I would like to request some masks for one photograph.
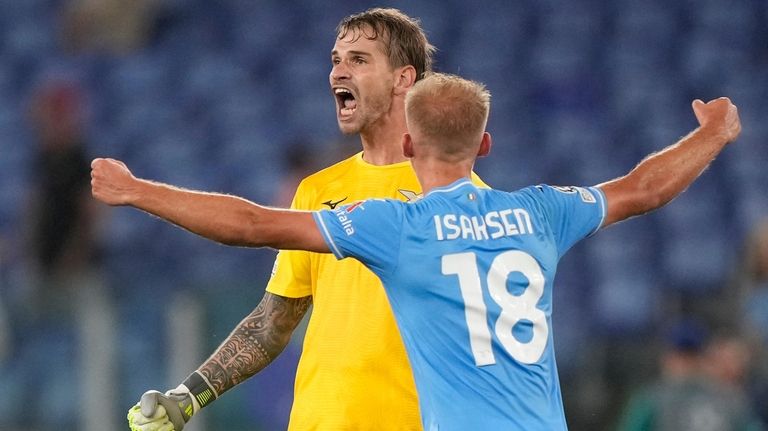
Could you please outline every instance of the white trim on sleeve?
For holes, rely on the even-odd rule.
[[[326,225],[322,215],[322,211],[316,211],[312,214],[315,219],[316,223],[320,228],[321,233],[326,243],[329,247],[334,255],[338,259],[342,259],[346,257],[341,252],[334,240],[327,226]]]

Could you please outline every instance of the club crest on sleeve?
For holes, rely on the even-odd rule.
[[[578,193],[582,201],[586,203],[596,203],[596,199],[594,195],[587,189],[582,187],[568,186],[552,186],[552,188],[562,193],[571,194]]]
[[[596,200],[593,194],[587,189],[581,187],[577,187],[580,196],[582,201],[586,203],[596,203]]]
[[[577,192],[576,187],[570,186],[552,186],[552,188],[562,193],[571,194],[572,194]]]

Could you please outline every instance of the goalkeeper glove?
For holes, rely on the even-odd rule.
[[[167,413],[164,407],[161,405],[157,407],[153,415],[149,416],[145,416],[142,414],[140,404],[137,404],[128,411],[127,417],[129,425],[131,431],[174,431],[174,426],[170,421]]]
[[[184,382],[175,389],[168,391],[164,394],[155,390],[148,391],[143,394],[139,403],[128,412],[128,422],[132,431],[181,431],[194,414],[217,397],[215,392],[202,377],[199,373],[193,372]]]

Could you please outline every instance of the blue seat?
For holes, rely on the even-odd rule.
[[[167,308],[170,284],[158,283],[157,278],[146,275],[146,270],[140,266],[134,268],[134,276],[125,278],[112,282],[112,287],[119,295],[117,318],[120,331],[120,342],[116,344],[118,350],[115,355],[119,362],[117,378],[124,382],[120,387],[120,392],[115,394],[121,399],[121,405],[131,406],[147,389],[165,385],[168,380],[164,366],[157,366],[159,359],[164,358],[166,342],[165,334],[166,314],[163,310]],[[153,297],[152,301],[145,300],[149,296]]]
[[[741,188],[735,193],[738,197],[735,208],[733,210],[735,222],[741,229],[740,234],[735,238],[745,238],[750,229],[755,226],[768,215],[768,198],[764,192],[768,186],[768,179],[752,182],[745,182]]]
[[[47,20],[45,19],[47,15],[42,15],[38,17],[26,15],[22,15],[10,22],[5,35],[5,51],[18,55],[34,55],[38,57],[43,57],[54,52],[57,38],[54,31],[54,26],[48,24]]]
[[[72,422],[71,403],[71,394],[80,392],[80,381],[71,366],[75,363],[77,346],[73,326],[57,322],[49,322],[45,321],[27,329],[26,335],[17,346],[18,352],[10,366],[16,378],[2,380],[10,386],[2,386],[14,391],[14,396],[0,403],[0,409],[23,405],[21,409],[15,411],[10,415],[0,420],[0,427],[6,419],[10,419],[9,429],[18,429],[17,421],[23,421],[26,425],[41,429],[60,429],[68,431],[76,429],[76,423]],[[38,414],[26,414],[30,409],[37,410]]]
[[[742,49],[753,45],[752,36],[760,24],[760,11],[756,3],[745,1],[735,1],[727,4],[714,0],[698,1],[695,7],[690,8],[690,14],[694,28],[705,33],[716,33],[718,39],[725,45],[737,46]]]
[[[708,172],[673,202],[659,211],[657,217],[664,240],[659,250],[663,258],[661,267],[670,288],[698,293],[722,289],[732,263],[733,248],[731,239],[737,227],[729,209],[733,207],[733,198],[719,182],[715,176]]]
[[[638,333],[650,328],[656,316],[659,298],[659,293],[654,282],[648,279],[647,274],[639,273],[632,273],[628,274],[613,274],[598,281],[592,300],[593,309],[589,313],[593,315],[593,322],[605,334],[609,336],[624,336]]]
[[[699,232],[695,230],[690,230],[667,238],[665,246],[661,251],[664,258],[663,270],[666,275],[666,284],[672,290],[702,294],[723,289],[733,263],[733,253],[728,236],[719,232]]]
[[[230,94],[234,93],[233,89],[241,88],[250,84],[250,78],[248,70],[242,65],[234,61],[230,55],[217,52],[210,52],[194,58],[186,68],[186,72],[183,80],[181,92],[186,96],[208,99],[216,98],[220,94]]]
[[[142,102],[146,103],[151,100],[166,98],[171,94],[170,89],[175,88],[176,78],[172,72],[172,57],[147,51],[127,58],[118,60],[112,68],[107,82],[117,103],[136,102]]]
[[[721,38],[706,29],[692,32],[684,43],[682,53],[681,63],[685,79],[691,83],[693,88],[699,92],[707,91],[711,88],[717,88],[725,83],[734,70],[750,68],[751,54],[750,50]],[[715,97],[721,94],[713,94],[708,97]],[[742,42],[746,44],[750,42]]]

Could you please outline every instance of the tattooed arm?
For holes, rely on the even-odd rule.
[[[312,302],[312,297],[290,298],[276,295],[266,292],[256,309],[242,321],[204,364],[175,389],[162,393],[153,389],[145,393],[138,404],[129,410],[128,417],[129,427],[134,431],[153,431],[168,430],[171,424],[175,431],[181,431],[192,416],[223,393],[260,371],[279,355],[287,344],[294,330],[305,314]]]
[[[312,297],[290,298],[277,295],[266,292],[256,309],[243,320],[205,363],[197,370],[210,384],[213,390],[219,395],[259,372],[276,358],[286,346],[294,330],[305,314],[312,302]]]

